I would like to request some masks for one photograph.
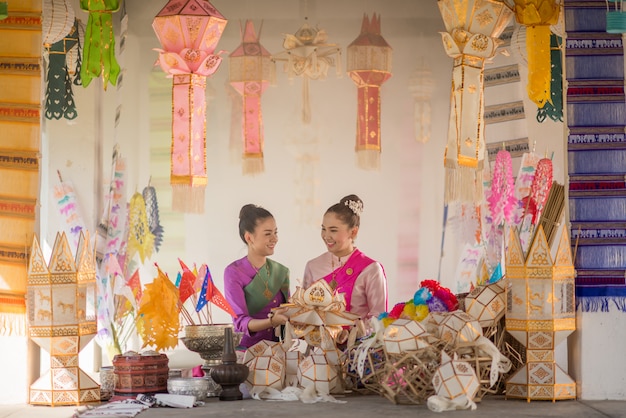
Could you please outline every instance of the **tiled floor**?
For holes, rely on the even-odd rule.
[[[312,418],[326,417],[331,418],[365,417],[422,418],[449,416],[456,418],[469,417],[480,418],[557,417],[580,418],[617,418],[626,417],[626,401],[562,401],[554,402],[538,401],[528,402],[521,400],[506,400],[499,396],[486,397],[477,406],[477,410],[473,411],[468,410],[438,413],[432,412],[424,405],[395,405],[385,398],[375,395],[353,395],[336,399],[345,403],[325,403],[305,404],[301,402],[279,402],[250,400],[223,402],[213,397],[203,406],[190,409],[160,408],[151,408],[136,416],[142,418],[175,417],[196,417],[243,418],[247,416],[251,418],[279,418],[283,417]],[[55,407],[20,405],[0,405],[0,418],[61,418],[72,417],[77,407]]]

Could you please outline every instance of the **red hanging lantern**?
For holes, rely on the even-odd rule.
[[[170,182],[173,188],[173,209],[181,212],[202,213],[204,208],[204,193],[207,182],[206,165],[206,77],[210,76],[219,68],[222,58],[214,52],[228,21],[207,0],[170,0],[154,19],[153,28],[163,49],[159,49],[159,63],[164,71],[173,78],[172,99],[172,127],[171,172]]]
[[[271,55],[259,42],[260,32],[257,37],[252,21],[246,20],[242,35],[242,44],[235,49],[229,56],[230,83],[243,99],[242,115],[243,143],[243,174],[256,174],[264,171],[263,153],[264,139],[261,105],[261,96],[272,80],[275,73]]]
[[[356,144],[357,164],[360,168],[369,169],[378,169],[380,165],[381,139],[380,134],[380,113],[381,109],[380,92],[381,85],[391,77],[391,67],[392,49],[381,34],[380,17],[374,14],[370,22],[368,15],[364,15],[360,35],[347,47],[347,66],[348,72],[358,88],[358,110]]]

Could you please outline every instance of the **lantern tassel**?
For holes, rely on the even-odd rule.
[[[254,175],[258,174],[263,173],[265,168],[264,165],[264,160],[262,156],[256,156],[252,157],[246,157],[243,159],[242,172],[245,175]]]
[[[458,201],[477,202],[482,198],[483,194],[482,176],[481,172],[471,167],[459,166],[451,167],[449,163],[446,163],[445,170],[445,194],[444,199],[446,203],[454,201]]]
[[[199,214],[204,212],[205,192],[205,186],[193,186],[185,184],[172,184],[172,208],[174,211],[188,213],[195,213]]]
[[[356,160],[357,166],[362,169],[371,170],[379,170],[381,163],[381,155],[379,150],[375,149],[366,149],[362,150],[356,150]]]

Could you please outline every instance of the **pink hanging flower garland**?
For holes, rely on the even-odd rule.
[[[491,192],[487,199],[489,209],[492,215],[492,222],[494,226],[499,226],[505,223],[513,223],[515,219],[515,211],[518,206],[518,200],[515,196],[514,180],[512,173],[512,165],[510,152],[502,150],[497,153],[493,174],[491,188]]]

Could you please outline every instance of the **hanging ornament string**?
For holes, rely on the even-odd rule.
[[[543,158],[538,162],[536,172],[532,182],[526,214],[532,214],[532,224],[536,226],[547,199],[552,184],[553,176],[553,170],[552,161],[548,158]]]
[[[86,29],[85,40],[83,54],[83,64],[81,70],[81,77],[84,87],[87,87],[93,79],[102,75],[103,79],[103,87],[105,91],[109,82],[115,86],[120,72],[120,67],[115,56],[115,41],[113,29],[112,13],[119,9],[119,0],[80,0],[81,9],[89,13],[88,21]]]
[[[510,152],[502,150],[497,153],[491,187],[491,193],[487,199],[492,218],[493,225],[500,226],[505,223],[510,224],[514,221],[518,200],[515,196],[514,182],[512,172],[512,164]]]
[[[154,236],[154,250],[158,252],[163,239],[163,235],[164,231],[163,227],[160,223],[158,202],[157,197],[156,190],[150,183],[145,187],[142,193],[145,202],[147,219],[148,226],[150,231]]]

